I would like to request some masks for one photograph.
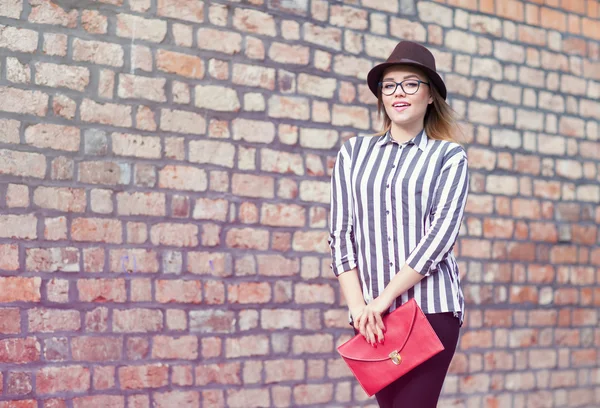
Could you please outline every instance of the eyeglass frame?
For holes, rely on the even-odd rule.
[[[412,95],[416,94],[419,90],[420,88],[420,84],[424,84],[429,86],[431,84],[428,82],[426,82],[419,79],[415,79],[411,78],[412,79],[405,79],[404,81],[398,82],[393,81],[389,80],[385,81],[380,81],[378,84],[379,88],[380,88],[383,95],[390,96],[394,94],[397,90],[398,86],[399,85],[403,92],[408,95]],[[417,90],[413,93],[407,93],[402,84],[408,81],[415,81],[418,83]],[[395,87],[394,91],[389,94],[385,94],[383,91],[383,84],[384,82],[389,83],[394,83]]]

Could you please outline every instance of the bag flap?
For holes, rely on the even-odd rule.
[[[384,344],[378,344],[374,347],[368,343],[361,334],[358,334],[348,341],[337,348],[339,354],[344,358],[368,362],[376,362],[390,360],[390,353],[396,351],[400,353],[406,344],[414,326],[417,314],[418,306],[415,300],[411,299],[406,303],[402,305],[391,313],[383,317],[383,321],[386,328],[384,335]]]

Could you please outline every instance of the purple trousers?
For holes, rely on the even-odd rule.
[[[448,369],[455,352],[459,336],[460,320],[451,313],[445,313],[427,314],[426,316],[444,346],[445,350],[423,363],[376,394],[376,398],[381,408],[436,408],[437,404]]]

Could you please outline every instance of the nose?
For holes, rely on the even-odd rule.
[[[396,97],[401,96],[406,96],[406,92],[405,94],[403,87],[401,86],[403,85],[397,84],[396,89],[394,94]]]

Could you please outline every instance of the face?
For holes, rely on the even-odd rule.
[[[410,66],[400,65],[389,67],[384,73],[381,81],[386,89],[382,89],[382,100],[386,113],[394,124],[401,127],[405,127],[422,126],[427,108],[429,104],[433,103],[433,99],[428,85],[422,83],[416,84],[415,80],[420,80],[429,83],[428,78],[419,70]],[[404,91],[401,86],[397,86],[395,91],[390,96],[383,93],[388,93],[392,90],[394,86],[391,82],[399,83],[407,80],[411,81],[403,83]],[[418,87],[417,93],[409,94],[415,91],[417,85]]]

